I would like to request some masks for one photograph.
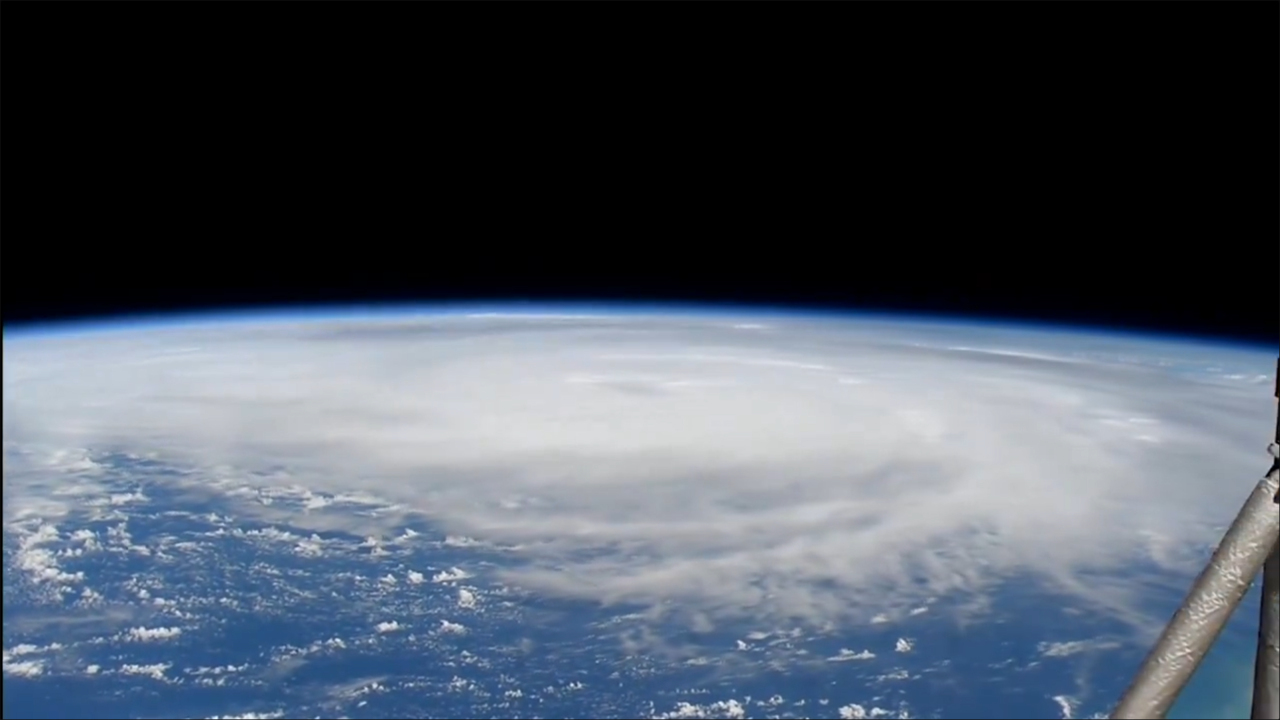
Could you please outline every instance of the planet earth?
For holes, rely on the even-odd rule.
[[[5,329],[3,369],[3,717],[64,718],[751,718],[1104,717],[1263,471],[1274,421],[1274,348],[1114,330],[947,318],[740,308],[604,306],[600,305],[296,311]],[[1178,717],[1247,717],[1256,625],[1256,587],[1174,710]]]

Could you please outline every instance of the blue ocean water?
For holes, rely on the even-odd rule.
[[[64,569],[90,575],[103,598],[97,612],[121,611],[118,627],[182,625],[192,629],[165,643],[114,641],[98,627],[82,634],[66,612],[5,593],[5,645],[75,645],[74,666],[167,665],[167,682],[140,683],[136,675],[74,674],[29,678],[3,696],[5,717],[209,717],[229,709],[366,717],[546,717],[639,716],[685,700],[782,697],[777,710],[818,715],[850,702],[871,702],[880,708],[909,708],[912,717],[1044,717],[1054,695],[1074,695],[1085,713],[1105,712],[1141,659],[1143,648],[1133,645],[1057,658],[1044,656],[1042,643],[1125,636],[1124,624],[1095,610],[1064,605],[1058,596],[1032,578],[1011,578],[992,605],[963,627],[933,607],[904,622],[819,633],[799,628],[747,641],[739,662],[702,664],[626,653],[616,638],[643,608],[543,599],[507,589],[486,576],[507,561],[501,549],[447,544],[448,537],[424,522],[405,526],[417,535],[383,556],[361,538],[337,532],[319,533],[236,518],[229,501],[176,493],[160,479],[179,471],[148,461],[118,456],[100,459],[115,476],[114,492],[148,498],[130,505],[126,520],[83,518],[63,526],[106,538],[126,525],[130,545],[155,551],[94,553],[63,562]],[[1236,622],[1179,708],[1178,716],[1226,717],[1247,697],[1248,622]],[[757,629],[742,626],[712,628],[688,638],[700,646],[730,649]],[[470,575],[465,581],[408,585],[403,580],[411,568],[437,573],[463,567]],[[459,585],[483,598],[481,613],[457,608]],[[315,538],[330,548],[319,556],[300,555],[295,542]],[[392,619],[402,627],[380,637],[369,633],[372,625]],[[394,690],[344,697],[333,688],[356,692],[375,683]],[[466,625],[466,634],[437,633],[442,620]],[[1152,601],[1170,613],[1181,597],[1168,593]],[[873,653],[867,660],[826,661],[842,654]],[[140,593],[155,606],[155,613],[134,609]],[[242,669],[214,675],[210,668],[257,668],[253,680]],[[910,637],[911,652],[894,652],[897,640]],[[392,589],[379,580],[387,575],[399,578]],[[201,684],[201,679],[222,677],[222,684]]]

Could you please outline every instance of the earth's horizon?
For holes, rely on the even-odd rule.
[[[4,331],[4,717],[80,717],[1101,717],[1111,706],[1262,471],[1272,428],[1275,348],[1161,334],[977,319],[689,306],[492,305],[156,318]],[[1240,612],[1174,711],[1176,717],[1247,717],[1256,611]]]

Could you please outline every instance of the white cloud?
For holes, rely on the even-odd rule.
[[[149,501],[149,498],[141,493],[135,492],[131,493],[114,493],[109,496],[109,503],[114,506],[138,503],[143,503]]]
[[[724,318],[530,323],[493,316],[385,328],[314,324],[189,328],[4,340],[3,417],[6,455],[5,520],[65,505],[59,482],[97,472],[90,448],[116,448],[197,469],[184,477],[204,484],[219,469],[287,468],[286,477],[258,480],[304,486],[313,498],[380,497],[401,511],[343,515],[349,530],[376,538],[401,536],[408,512],[425,516],[457,546],[472,542],[507,549],[518,558],[497,579],[559,597],[648,605],[715,621],[735,616],[761,627],[898,618],[949,592],[989,598],[1004,580],[1027,574],[1146,630],[1164,620],[1140,596],[1149,580],[1181,587],[1258,477],[1275,413],[1269,393],[1221,374],[1266,375],[1275,361],[1267,352],[975,327],[770,319],[769,333],[735,331]],[[20,556],[29,577],[42,582],[76,582],[51,553],[69,540],[46,537]],[[334,524],[334,504],[307,509],[300,497],[289,525]],[[288,514],[288,508],[254,503],[243,512]],[[566,382],[574,377],[629,378],[627,382]],[[1202,377],[1185,369],[1211,365],[1224,371]]]
[[[694,704],[686,702],[677,703],[676,707],[671,711],[655,715],[654,718],[661,720],[692,720],[715,719],[740,720],[746,717],[746,709],[737,699],[731,699],[704,704]]]
[[[375,632],[382,634],[394,632],[400,630],[401,626],[398,621],[383,621],[375,625]]]
[[[913,644],[910,640],[903,638],[898,638],[895,644],[895,651],[899,653],[909,653],[913,648]]]
[[[447,620],[440,620],[440,632],[454,634],[466,634],[467,628],[463,625],[459,623],[453,623]]]
[[[457,604],[459,608],[470,609],[474,609],[477,604],[477,599],[474,593],[470,590],[462,587],[458,592]]]
[[[20,677],[35,677],[43,674],[46,666],[46,661],[32,656],[45,654],[63,649],[63,645],[59,643],[53,643],[43,646],[39,646],[27,643],[20,643],[4,651],[0,663],[4,674]]]
[[[443,583],[454,582],[465,579],[470,578],[470,574],[456,567],[434,574],[431,580],[436,583]]]
[[[317,535],[313,534],[307,539],[298,541],[295,546],[295,552],[301,555],[309,557],[318,557],[322,555],[324,551],[324,541]]]
[[[44,648],[30,643],[20,643],[3,652],[3,657],[7,658],[12,657],[19,657],[36,653],[43,651]]]
[[[24,661],[8,661],[3,663],[3,673],[22,677],[34,677],[42,674],[44,669],[44,662],[37,660],[28,660]]]
[[[204,666],[186,669],[186,673],[198,676],[219,675],[241,672],[247,668],[248,663],[240,665],[208,666]]]
[[[24,525],[11,523],[9,527],[20,536],[15,557],[15,565],[20,571],[24,572],[30,581],[37,584],[66,585],[84,581],[84,572],[68,572],[62,569],[58,559],[58,553],[46,546],[60,543],[62,539],[55,525],[42,523],[33,530]],[[74,542],[80,537],[73,537]]]
[[[1112,649],[1119,647],[1120,643],[1113,641],[1108,641],[1098,639],[1058,642],[1042,642],[1038,644],[1038,649],[1043,657],[1067,657],[1081,653],[1093,651]]]
[[[171,639],[181,634],[183,630],[179,627],[159,627],[155,628],[137,627],[128,629],[124,634],[124,639],[135,641],[147,642],[161,640]]]
[[[904,710],[894,711],[875,706],[868,708],[855,702],[838,708],[839,715],[842,720],[863,720],[869,718],[910,718],[909,714]]]
[[[465,690],[474,688],[476,686],[471,681],[455,676],[454,676],[447,687],[452,692],[460,692]]]
[[[159,681],[167,681],[165,673],[172,665],[172,663],[156,663],[154,664],[125,664],[120,667],[118,671],[121,674],[146,676]]]
[[[415,571],[409,571],[407,574],[407,581],[411,584],[420,584],[425,581],[425,577],[422,573]]]
[[[836,656],[827,657],[827,661],[833,661],[837,662],[874,659],[877,655],[869,650],[864,650],[856,652],[846,648],[842,648]]]

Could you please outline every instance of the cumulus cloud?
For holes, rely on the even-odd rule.
[[[1023,331],[867,322],[769,321],[769,332],[742,332],[715,321],[632,318],[544,322],[491,316],[398,322],[377,333],[337,324],[190,327],[74,337],[4,339],[5,512],[50,512],[60,477],[97,471],[81,448],[149,454],[224,478],[258,472],[255,482],[296,484],[332,496],[375,496],[430,518],[450,539],[509,547],[518,561],[495,571],[501,579],[538,592],[602,602],[637,603],[698,616],[782,623],[876,622],[954,593],[983,598],[1008,578],[1036,578],[1076,603],[1100,603],[1136,625],[1161,621],[1136,595],[1135,573],[1180,586],[1261,473],[1274,411],[1268,392],[1226,377],[1266,375],[1275,360],[1268,352]],[[365,513],[348,518],[356,533],[394,537],[397,515]],[[290,519],[300,527],[329,517],[330,504]]]
[[[3,673],[23,677],[34,677],[43,674],[44,670],[44,662],[37,660],[16,660],[3,662]]]
[[[118,671],[120,674],[129,675],[145,676],[160,681],[167,681],[166,672],[173,665],[171,663],[137,664],[127,663],[121,666]]]
[[[897,717],[906,718],[910,716],[904,711],[900,711],[896,712],[878,707],[874,707],[868,708],[860,704],[852,703],[838,708],[839,715],[842,720],[862,720],[870,718],[888,718]]]
[[[448,570],[437,573],[432,577],[432,582],[441,583],[454,582],[472,577],[469,574],[459,568],[453,567]]]
[[[686,720],[717,719],[740,720],[746,717],[746,708],[737,699],[730,699],[703,704],[695,704],[687,702],[679,702],[673,710],[655,715],[655,720]]]
[[[868,650],[864,650],[856,652],[846,648],[842,648],[837,655],[828,658],[829,661],[838,661],[868,660],[876,658],[876,654]]]
[[[23,643],[14,646],[4,651],[1,664],[4,674],[22,677],[33,677],[43,674],[46,663],[42,660],[32,658],[26,659],[19,659],[28,656],[39,654],[54,648],[36,646],[31,644]]]
[[[178,627],[159,627],[155,628],[137,627],[133,627],[126,631],[123,639],[135,641],[148,642],[171,639],[179,636],[182,632],[182,628]]]

